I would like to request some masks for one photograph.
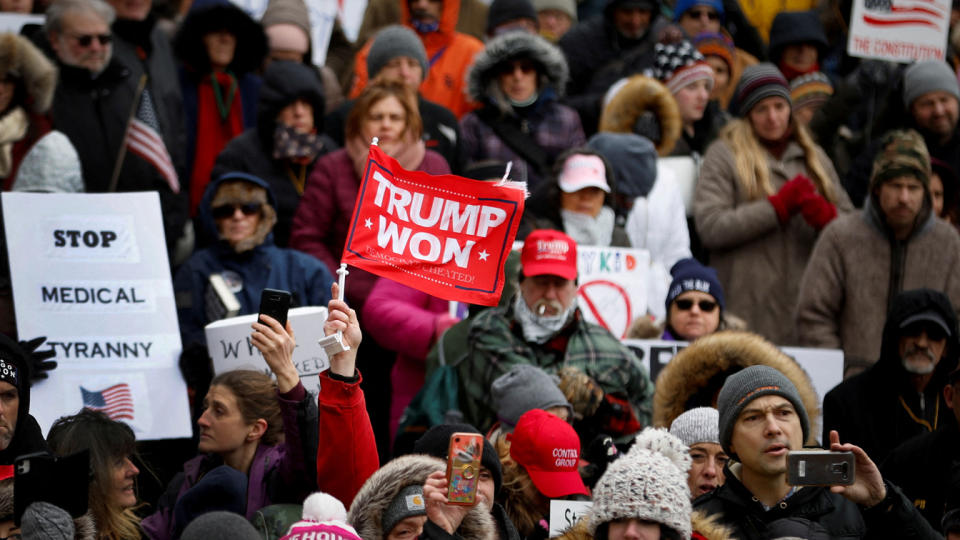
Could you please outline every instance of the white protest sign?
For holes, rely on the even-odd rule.
[[[794,359],[804,370],[809,376],[818,395],[818,405],[821,405],[824,395],[843,380],[843,351],[838,349],[827,349],[792,347],[778,347],[786,354]],[[681,350],[688,346],[689,342],[681,341],[639,340],[623,340],[624,344],[634,350],[648,370],[651,380],[655,381],[663,367]]]
[[[44,433],[59,416],[74,414],[84,406],[101,409],[113,418],[130,424],[139,440],[190,437],[191,430],[186,388],[178,367],[181,343],[157,193],[91,194],[2,193],[2,203],[19,337],[46,336],[59,364],[47,379],[36,382],[33,388],[30,413],[37,419]]]
[[[45,15],[40,15],[13,13],[0,13],[0,32],[7,32],[19,34],[24,25],[31,24],[42,26],[45,24]]]
[[[579,287],[578,291],[579,305],[587,321],[602,325],[619,338],[623,338],[635,318],[647,312],[647,285],[650,257],[646,250],[627,248],[586,246],[577,246]]]
[[[574,526],[577,522],[586,517],[593,505],[593,501],[584,501],[550,500],[549,528],[549,537],[552,538],[558,537]]]
[[[259,314],[251,314],[221,320],[208,324],[205,328],[206,341],[216,374],[237,369],[251,369],[271,373],[260,352],[251,342],[252,325],[256,320]],[[318,341],[323,335],[323,326],[327,317],[327,309],[323,307],[300,307],[289,310],[288,317],[297,343],[293,356],[293,361],[307,390],[315,394],[319,392],[319,374],[329,367],[329,361]]]
[[[853,0],[847,51],[852,56],[902,62],[945,59],[949,24],[951,12],[951,0]]]

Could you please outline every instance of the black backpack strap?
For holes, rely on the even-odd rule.
[[[497,136],[511,149],[534,168],[540,177],[547,177],[550,173],[550,161],[545,150],[528,133],[524,133],[517,125],[509,121],[498,121],[496,112],[489,109],[485,109],[477,112],[479,118],[492,129]]]

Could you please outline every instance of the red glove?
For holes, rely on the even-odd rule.
[[[802,174],[798,174],[792,179],[785,183],[776,194],[768,196],[768,199],[774,208],[781,224],[785,224],[793,214],[800,210],[801,203],[805,195],[816,193],[813,182],[808,178]]]
[[[837,214],[835,206],[818,193],[807,194],[802,198],[800,211],[807,223],[816,229],[820,230],[836,217]]]

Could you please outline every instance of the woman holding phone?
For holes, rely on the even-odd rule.
[[[200,437],[198,448],[200,454],[184,464],[183,472],[173,479],[157,505],[158,510],[142,522],[143,528],[152,539],[171,538],[174,530],[182,530],[186,523],[175,523],[174,509],[177,500],[185,495],[205,473],[221,465],[226,465],[247,475],[246,515],[248,519],[265,506],[276,503],[299,503],[316,488],[316,451],[318,436],[317,409],[312,397],[306,392],[291,358],[296,344],[289,321],[285,329],[272,317],[261,315],[260,322],[254,322],[250,341],[261,353],[277,381],[259,371],[239,370],[222,373],[213,378],[203,404],[204,410],[198,421]]]

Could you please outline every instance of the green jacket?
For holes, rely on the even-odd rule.
[[[524,339],[521,326],[513,317],[513,301],[506,306],[490,308],[477,315],[468,330],[469,355],[458,367],[460,402],[465,421],[485,431],[496,421],[496,411],[490,397],[490,388],[493,381],[511,369],[514,365],[524,363],[536,365],[551,374],[556,374],[564,367],[576,367],[591,377],[605,393],[625,399],[631,406],[634,417],[645,427],[651,423],[653,386],[646,369],[632,351],[623,345],[604,328],[584,321],[578,309],[572,322],[544,344],[531,343]]]

